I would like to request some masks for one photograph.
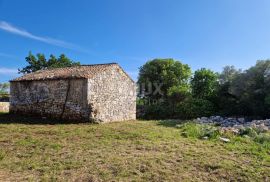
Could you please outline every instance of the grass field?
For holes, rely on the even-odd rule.
[[[177,121],[138,121],[122,122],[98,125],[88,124],[33,124],[38,122],[31,122],[28,124],[23,124],[18,121],[24,121],[7,115],[0,115],[0,141],[0,180],[5,181],[25,181],[34,181],[38,180],[45,181],[164,181],[270,181],[270,145],[260,144],[248,138],[238,137],[232,137],[230,143],[224,143],[216,139],[210,140],[202,140],[190,137],[184,137],[182,134],[184,129],[176,127]]]

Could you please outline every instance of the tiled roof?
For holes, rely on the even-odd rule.
[[[11,80],[11,82],[22,81],[44,80],[66,79],[77,78],[91,78],[98,74],[115,66],[117,66],[121,68],[117,63],[108,63],[106,64],[102,64],[84,65],[71,67],[42,70],[27,74],[13,80]],[[128,75],[127,76],[130,78]]]

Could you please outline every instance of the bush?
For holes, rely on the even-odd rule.
[[[254,129],[250,127],[242,129],[239,131],[239,135],[242,136],[247,135],[245,136],[253,137],[253,138],[257,136],[258,134],[255,129]]]
[[[10,98],[9,94],[1,94],[0,92],[0,102],[9,102],[9,98]]]
[[[220,132],[218,128],[208,125],[204,125],[193,123],[186,123],[180,126],[180,128],[181,128],[183,132],[182,131],[182,136],[186,137],[202,139],[204,137],[208,137],[210,139],[216,139],[220,136]]]
[[[265,134],[261,134],[257,136],[254,138],[254,141],[262,144],[269,143],[270,145],[270,135]]]
[[[161,104],[149,105],[144,106],[144,113],[141,117],[144,119],[165,119],[172,118],[172,108],[164,103]]]
[[[240,131],[239,135],[242,136],[249,136],[253,141],[261,144],[268,147],[269,149],[270,147],[270,135],[269,133],[265,133],[261,132],[255,128],[254,128],[248,127],[250,128],[246,128],[241,130]]]
[[[193,123],[186,123],[184,124],[179,127],[183,130],[182,135],[182,136],[186,137],[197,138],[201,138],[202,136],[202,129],[200,125]]]
[[[174,105],[169,102],[158,103],[150,105],[144,105],[146,106],[141,105],[137,106],[137,111],[139,112],[138,117],[138,118],[147,119],[193,119],[198,117],[207,116],[205,117],[210,116],[215,114],[214,104],[207,100],[201,99],[194,99],[190,98],[181,102],[176,105]]]
[[[210,101],[202,99],[189,99],[187,100],[182,102],[177,105],[175,114],[177,118],[186,119],[191,119],[204,116],[207,117],[215,114],[215,109],[214,105]]]

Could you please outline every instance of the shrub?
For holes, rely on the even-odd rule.
[[[9,102],[9,98],[10,98],[9,94],[1,94],[0,92],[0,102]]]
[[[215,114],[215,109],[214,104],[207,100],[201,99],[197,99],[189,98],[179,103],[175,106],[176,105],[169,103],[171,102],[155,103],[157,104],[148,105],[137,107],[138,110],[140,114],[138,116],[139,118],[148,119],[193,119],[199,117],[206,116],[210,116]]]
[[[254,138],[254,141],[262,144],[269,143],[270,145],[270,135],[264,134],[260,134]]]
[[[202,136],[202,132],[201,128],[198,124],[192,123],[186,123],[180,126],[180,127],[182,130],[182,136],[186,137],[197,138],[201,138]]]
[[[164,103],[158,103],[160,104],[150,105],[144,106],[144,113],[142,117],[142,118],[147,119],[165,119],[172,118],[172,110],[169,105],[167,105]]]
[[[187,100],[182,102],[177,105],[176,112],[175,114],[177,118],[186,119],[191,119],[204,116],[209,116],[214,115],[215,111],[213,103],[210,102],[210,101],[202,99],[189,99]]]
[[[182,136],[186,137],[202,139],[204,137],[208,137],[210,139],[215,139],[219,137],[220,136],[220,132],[219,129],[210,125],[205,125],[193,123],[186,123],[180,126],[180,127],[182,130]]]
[[[246,135],[247,136],[252,137],[256,137],[258,134],[255,129],[254,129],[250,127],[242,129],[239,131],[239,135],[242,136]]]

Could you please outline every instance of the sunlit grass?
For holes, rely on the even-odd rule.
[[[178,121],[130,121],[97,125],[87,124],[58,124],[54,125],[44,124],[0,124],[0,179],[19,180],[72,181],[76,180],[93,181],[103,180],[106,181],[114,180],[119,181],[189,181],[193,180],[198,181],[222,181],[234,180],[247,181],[263,181],[270,178],[270,152],[268,147],[265,142],[260,143],[250,138],[246,138],[239,136],[230,136],[231,143],[224,143],[218,140],[218,135],[214,135],[207,140],[200,139],[202,135],[210,133],[202,132],[198,128],[194,130],[194,124],[185,124],[179,127],[182,123]],[[183,133],[193,132],[192,136],[183,134]]]

